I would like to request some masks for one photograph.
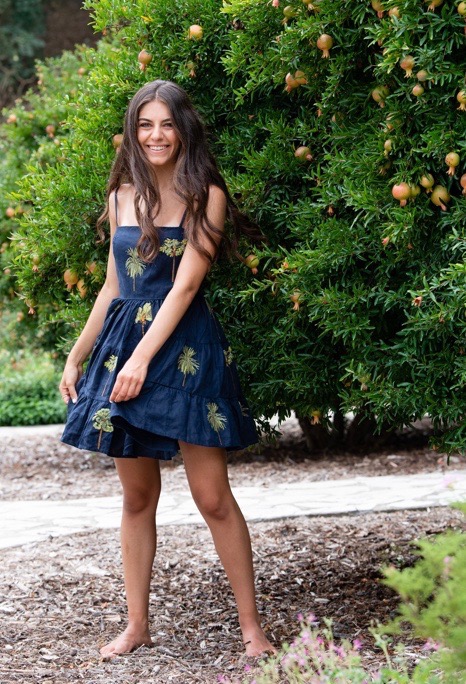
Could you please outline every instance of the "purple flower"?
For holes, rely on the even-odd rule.
[[[297,618],[299,622],[302,622],[304,619],[304,617],[302,613],[298,613]]]
[[[361,649],[363,644],[359,639],[355,639],[353,642],[353,648],[358,651],[359,650]]]

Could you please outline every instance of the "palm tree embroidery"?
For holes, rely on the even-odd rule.
[[[135,323],[141,323],[142,331],[142,336],[144,336],[144,330],[146,322],[152,321],[152,308],[150,303],[145,303],[144,305],[139,307],[137,313],[135,320]]]
[[[100,431],[97,444],[97,450],[99,450],[101,442],[103,432],[107,432],[109,433],[113,432],[114,428],[110,420],[110,409],[106,408],[99,409],[92,417],[93,425],[95,429]]]
[[[185,384],[187,373],[195,375],[199,367],[199,362],[193,358],[196,353],[194,349],[188,346],[184,346],[182,351],[178,358],[178,368],[184,375],[182,386],[186,385]]]
[[[117,356],[112,354],[103,364],[105,368],[109,371],[109,375],[106,380],[102,391],[102,395],[104,395],[106,391],[107,386],[110,379],[111,375],[115,369],[118,360]]]
[[[225,358],[225,362],[228,367],[232,362],[234,357],[233,352],[231,346],[229,346],[227,350],[223,350],[223,351]]]
[[[220,443],[222,443],[219,431],[225,429],[227,419],[224,415],[218,412],[218,405],[212,402],[207,404],[208,412],[207,418],[210,425],[217,433]]]
[[[172,274],[172,282],[174,282],[175,276],[175,257],[182,255],[185,249],[187,243],[187,239],[180,240],[174,239],[166,238],[159,250],[170,257],[173,257]]]
[[[142,275],[146,265],[140,258],[137,251],[137,248],[130,248],[126,251],[129,256],[125,263],[126,271],[129,277],[133,278],[133,291],[135,291],[135,281],[136,277]]]

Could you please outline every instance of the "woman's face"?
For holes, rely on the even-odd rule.
[[[148,160],[152,164],[156,167],[174,166],[176,161],[181,144],[178,136],[175,131],[170,112],[166,104],[157,100],[154,100],[142,106],[139,113],[137,135],[138,141]]]

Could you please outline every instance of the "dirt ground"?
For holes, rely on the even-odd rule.
[[[160,527],[158,553],[154,568],[151,598],[151,627],[156,646],[104,663],[99,657],[98,646],[113,638],[125,623],[125,607],[117,530],[77,534],[1,551],[0,580],[0,679],[1,683],[78,682],[116,684],[195,684],[215,684],[220,674],[242,680],[245,664],[232,595],[205,526],[190,525]],[[382,657],[375,647],[369,629],[375,622],[385,622],[396,613],[397,596],[381,583],[381,567],[389,563],[403,568],[415,559],[413,540],[453,527],[464,527],[461,515],[450,508],[439,508],[430,510],[304,518],[251,523],[259,605],[268,632],[276,645],[295,636],[299,630],[297,615],[313,612],[322,623],[324,616],[333,619],[336,638],[361,639],[363,659],[369,669],[377,669]],[[49,437],[22,439],[15,438],[2,445],[0,456],[0,497],[4,500],[66,498],[113,495],[120,491],[111,459],[77,451]],[[319,460],[308,459],[303,443],[295,441],[231,458],[230,471],[233,485],[343,478],[354,476],[421,472],[447,469],[445,458],[427,447],[388,449],[365,454],[330,454]],[[164,486],[172,490],[187,486],[181,461],[162,466]],[[408,650],[414,663],[423,654],[421,642],[411,641]],[[456,468],[465,465],[458,459],[451,465]]]

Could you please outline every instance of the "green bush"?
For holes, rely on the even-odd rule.
[[[17,182],[33,165],[36,170],[45,170],[64,161],[64,141],[69,133],[66,121],[73,109],[75,101],[86,82],[86,74],[93,53],[84,47],[38,64],[36,73],[39,83],[37,90],[31,90],[11,108],[3,112],[7,121],[0,126],[0,316],[2,330],[8,329],[8,335],[2,335],[2,343],[14,349],[22,345],[50,348],[55,346],[57,335],[62,334],[60,324],[46,325],[51,316],[59,310],[58,302],[42,307],[41,313],[44,325],[38,331],[36,311],[24,301],[24,295],[18,298],[16,282],[11,271],[11,247],[14,243],[16,230],[23,213],[30,209],[21,195],[12,196],[17,190]],[[36,279],[41,279],[41,254],[34,251],[23,264],[24,269],[29,269]]]
[[[398,426],[430,414],[447,450],[464,449],[466,425],[464,420],[466,269],[464,265],[466,202],[460,183],[466,160],[466,116],[456,99],[465,87],[464,19],[451,1],[429,10],[427,2],[386,0],[382,17],[367,3],[350,3],[322,0],[309,5],[296,0],[286,7],[250,0],[148,1],[143,8],[123,0],[86,1],[98,29],[107,31],[107,40],[97,49],[87,85],[69,116],[70,133],[62,162],[46,168],[32,163],[17,195],[32,208],[22,219],[15,267],[22,292],[41,307],[60,306],[55,316],[69,325],[69,340],[78,333],[102,279],[87,272],[88,261],[105,262],[105,248],[96,248],[94,226],[102,207],[105,185],[113,155],[112,136],[121,131],[123,113],[130,96],[146,81],[161,77],[172,79],[187,89],[208,123],[212,146],[232,191],[242,208],[257,220],[270,241],[261,253],[257,276],[238,261],[228,268],[212,270],[209,295],[224,323],[238,359],[244,387],[256,415],[284,417],[290,410],[330,428],[335,415],[339,434],[344,433],[341,415],[350,410],[383,426]],[[451,198],[443,211],[418,184],[429,173]],[[88,287],[85,298],[63,290],[63,271],[71,266]],[[414,187],[405,207],[392,197],[392,187],[402,182]],[[329,58],[323,58],[317,43],[323,33],[333,37]],[[143,47],[154,56],[146,71],[138,69],[137,54]],[[188,40],[188,27],[195,23],[204,26],[203,40]],[[30,259],[37,252],[42,260],[40,277],[31,271]],[[453,150],[461,161],[449,174],[445,158]],[[412,76],[399,63],[409,54],[415,59]],[[296,158],[297,147],[310,149]]]
[[[66,408],[58,391],[58,385],[60,376],[50,359],[43,355],[39,357],[21,353],[13,355],[3,351],[0,357],[0,425],[7,426],[47,424],[64,422],[66,414]]]
[[[419,558],[413,567],[400,570],[390,568],[386,570],[386,584],[398,592],[402,601],[398,616],[386,630],[390,632],[399,632],[403,627],[410,626],[417,636],[428,639],[432,649],[438,649],[433,658],[429,671],[434,672],[436,668],[440,668],[448,679],[442,680],[457,683],[466,681],[466,535],[459,531],[448,531],[439,535],[433,540],[422,540],[418,542]],[[456,506],[466,514],[466,502]]]

